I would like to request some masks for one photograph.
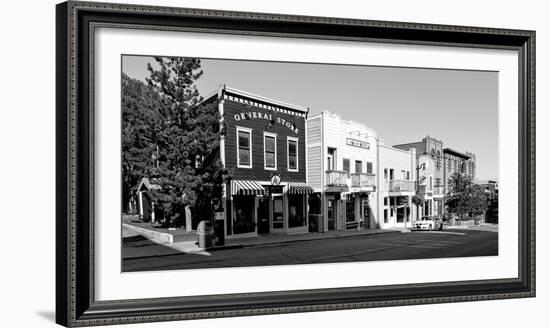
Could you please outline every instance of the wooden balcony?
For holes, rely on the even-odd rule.
[[[343,171],[330,170],[326,171],[326,186],[347,186],[347,173],[344,171]]]
[[[389,191],[392,192],[411,192],[415,191],[415,181],[405,180],[390,180],[389,183]]]
[[[351,187],[374,187],[375,185],[375,177],[377,177],[373,174],[363,173],[352,173],[351,176]]]

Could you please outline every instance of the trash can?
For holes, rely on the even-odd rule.
[[[200,221],[197,227],[198,245],[199,247],[204,249],[212,247],[213,232],[212,225],[210,221]]]
[[[215,216],[214,231],[216,239],[216,246],[223,246],[225,243],[225,239],[224,233],[225,235],[224,228],[224,215],[223,217],[224,212],[215,212]]]
[[[319,233],[324,232],[323,220],[323,216],[320,214],[309,214],[309,220],[310,224],[309,231],[311,232],[315,232]]]

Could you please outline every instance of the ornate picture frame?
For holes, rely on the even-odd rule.
[[[57,4],[56,43],[56,322],[65,326],[84,326],[301,312],[452,302],[529,297],[535,297],[535,31],[331,18],[178,8],[72,1]],[[518,54],[518,192],[518,278],[430,282],[422,283],[222,294],[172,297],[110,300],[95,300],[94,188],[94,129],[94,39],[96,29],[101,27],[137,30],[178,31],[294,38],[433,46],[438,47],[496,49],[512,50]]]

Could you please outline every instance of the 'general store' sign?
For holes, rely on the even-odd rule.
[[[273,118],[272,114],[268,113],[254,112],[242,112],[244,113],[235,114],[233,118],[237,121],[255,119],[261,119],[274,122],[274,123],[282,125],[290,129],[297,134],[299,133],[299,130],[293,122],[288,121],[283,118],[279,117]]]
[[[352,146],[366,149],[370,149],[370,144],[367,142],[349,138],[346,138],[346,144]]]

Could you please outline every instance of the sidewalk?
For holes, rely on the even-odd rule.
[[[158,243],[143,235],[139,232],[126,225],[124,225],[122,230],[131,229],[124,233],[122,253],[123,259],[132,259],[176,255],[184,253],[210,256],[208,252],[247,247],[256,247],[303,242],[328,239],[351,238],[355,238],[372,235],[395,233],[401,233],[403,230],[376,229],[357,231],[333,231],[322,233],[312,233],[296,235],[287,235],[283,234],[269,235],[260,235],[256,237],[226,240],[224,246],[216,246],[206,249],[199,248],[194,241],[185,241],[170,243]]]
[[[455,225],[446,225],[445,224],[444,229],[450,229],[448,230],[455,229],[464,229],[468,230],[485,231],[498,232],[499,227],[498,224],[481,224],[479,225],[469,225],[465,226]]]

